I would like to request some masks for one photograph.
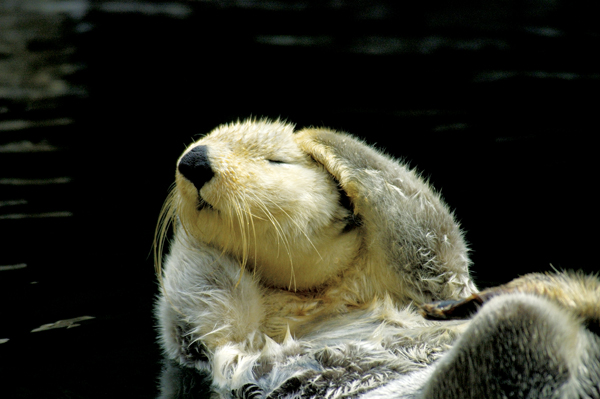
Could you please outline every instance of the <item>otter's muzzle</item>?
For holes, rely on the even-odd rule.
[[[194,184],[197,190],[200,190],[207,182],[211,180],[214,175],[208,156],[208,147],[205,145],[200,145],[193,148],[180,159],[178,166],[178,171],[187,179]]]

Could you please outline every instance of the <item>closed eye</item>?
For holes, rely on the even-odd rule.
[[[268,159],[268,162],[274,164],[286,164],[286,162],[281,160],[273,159]]]

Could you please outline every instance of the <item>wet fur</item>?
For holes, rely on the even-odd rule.
[[[567,368],[581,364],[579,360],[566,364],[560,348],[554,350],[553,344],[569,338],[588,361],[599,353],[597,338],[584,325],[599,313],[592,303],[580,316],[556,299],[570,296],[569,290],[547,298],[545,292],[507,292],[491,300],[472,321],[429,321],[419,315],[417,307],[431,301],[465,299],[478,292],[469,276],[468,252],[458,225],[442,199],[414,171],[351,136],[325,129],[306,129],[294,133],[293,126],[277,121],[256,120],[223,125],[191,145],[182,155],[177,165],[196,147],[207,146],[206,161],[215,176],[197,186],[178,170],[175,186],[164,207],[157,235],[156,255],[161,291],[157,306],[161,342],[167,357],[187,367],[210,373],[213,393],[219,397],[343,397],[363,395],[370,397],[417,397],[427,390],[426,397],[462,397],[463,375],[479,375],[473,364],[488,362],[489,346],[504,347],[502,327],[520,333],[523,346],[533,319],[550,329],[549,337],[536,349],[541,363],[549,352],[562,376]],[[174,231],[169,253],[162,264],[163,246],[171,223]],[[491,397],[483,384],[466,384],[480,397]],[[597,361],[592,372],[592,387],[599,382]],[[446,381],[447,370],[463,370]],[[592,279],[591,286],[597,294],[598,279]],[[523,303],[523,312],[508,312]],[[566,275],[567,286],[577,278]],[[458,338],[458,345],[448,352]]]

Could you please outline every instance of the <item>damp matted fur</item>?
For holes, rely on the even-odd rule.
[[[481,298],[469,275],[468,250],[458,223],[439,195],[413,170],[352,136],[327,129],[306,129],[295,132],[292,125],[279,121],[249,120],[220,126],[188,147],[177,162],[176,183],[162,211],[156,242],[156,259],[161,291],[156,310],[164,355],[183,366],[209,374],[214,397],[323,398],[501,397],[514,394],[529,397],[598,397],[600,344],[592,326],[598,325],[599,279],[572,275],[553,277],[564,282],[549,295],[551,282],[532,283],[543,277],[529,277],[528,283]],[[433,320],[422,317],[418,307],[434,301],[469,303],[475,296],[489,301],[472,320]],[[164,244],[171,224],[174,231],[168,255],[162,263]],[[569,308],[574,288],[584,300]]]

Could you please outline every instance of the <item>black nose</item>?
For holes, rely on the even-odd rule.
[[[214,176],[214,172],[212,171],[208,157],[208,147],[204,145],[195,147],[182,157],[178,165],[179,172],[187,179],[193,183],[198,190]]]

